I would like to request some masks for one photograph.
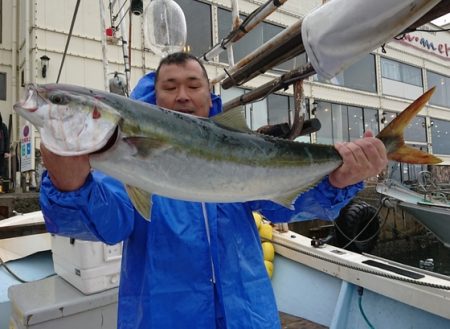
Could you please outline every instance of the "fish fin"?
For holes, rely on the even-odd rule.
[[[281,205],[291,210],[295,210],[293,205],[295,201],[299,196],[302,193],[309,189],[309,186],[307,189],[303,188],[294,192],[274,198],[271,199],[273,202]]]
[[[252,132],[250,128],[247,125],[246,120],[244,114],[244,107],[237,107],[232,109],[214,116],[211,120],[225,127],[244,132]]]
[[[127,193],[131,200],[133,205],[143,218],[150,222],[151,210],[152,206],[151,195],[150,193],[141,189],[129,185],[125,185]]]
[[[435,90],[434,86],[418,98],[403,111],[380,132],[376,137],[384,142],[387,152],[388,159],[413,164],[436,164],[442,162],[441,159],[433,155],[408,146],[405,144],[403,135],[405,129],[409,123],[420,111],[429,100]]]
[[[124,138],[124,141],[134,146],[137,150],[138,155],[145,157],[149,156],[153,152],[156,150],[161,150],[169,147],[167,143],[160,139],[156,138],[146,137],[135,136],[133,137],[128,137]]]
[[[420,150],[405,144],[398,148],[395,152],[388,154],[388,158],[395,161],[400,162],[414,164],[436,164],[442,162],[441,159],[433,155]]]

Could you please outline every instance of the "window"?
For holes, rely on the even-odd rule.
[[[256,131],[259,127],[264,126],[268,124],[267,101],[268,100],[264,99],[263,100],[245,105],[245,111],[246,121],[249,128]],[[233,99],[242,95],[246,92],[246,89],[234,87],[227,89],[222,89],[221,96],[223,104]]]
[[[410,124],[406,127],[404,133],[404,137],[405,141],[412,142],[427,143],[425,117],[416,117],[411,120]]]
[[[381,58],[382,88],[383,94],[388,95],[396,96],[408,99],[415,99],[420,96],[423,92],[422,69],[386,58]]]
[[[235,64],[237,62],[284,30],[284,28],[267,22],[263,22],[259,24],[252,30],[245,35],[237,42],[233,44],[233,53]],[[218,8],[218,16],[219,40],[221,40],[228,35],[231,29],[232,16],[230,10]],[[302,54],[273,68],[275,70],[289,71],[306,63],[306,54]],[[228,63],[227,51],[223,51],[219,56],[219,62]],[[241,20],[245,19],[246,15],[240,15]]]
[[[6,73],[1,73],[0,71],[0,100],[1,100],[5,101],[6,99],[7,87],[6,89],[7,78]]]
[[[389,161],[388,168],[389,166],[389,178],[395,180],[405,183],[410,184],[416,182],[420,172],[427,169],[427,165],[422,165],[402,163],[397,162],[393,161]],[[411,147],[416,148],[424,152],[428,152],[428,148],[427,145],[419,145],[410,143],[406,143]]]
[[[317,143],[326,144],[333,144],[332,118],[331,113],[331,103],[320,101],[322,102],[318,102],[317,107],[313,110],[313,114],[315,111],[316,118],[318,118],[321,124],[321,128],[317,133]]]
[[[427,77],[428,87],[430,88],[434,86],[436,88],[434,93],[430,100],[430,104],[447,107],[450,107],[450,78],[427,70]]]
[[[364,119],[364,132],[370,130],[372,131],[374,135],[378,134],[380,130],[378,120],[378,111],[374,109],[366,108],[365,107],[363,111]]]
[[[267,98],[268,110],[268,124],[273,125],[281,123],[290,123],[289,112],[289,97],[287,96],[274,94],[270,94]]]
[[[376,109],[363,108],[341,104],[334,104],[326,102],[318,102],[315,110],[313,110],[321,123],[321,128],[317,133],[317,143],[330,144],[342,141],[351,141],[357,139],[362,138],[364,131],[371,129],[374,134],[378,133],[378,115]]]
[[[375,93],[377,91],[376,84],[375,61],[375,57],[373,54],[369,54],[342,72],[337,75],[329,81],[331,84],[342,86],[354,89],[366,91]],[[328,82],[327,80],[315,74],[314,80],[326,83]]]
[[[364,131],[363,109],[358,107],[348,106],[348,125],[349,139],[352,140],[358,139],[363,137]]]
[[[394,80],[405,83],[422,87],[422,80],[421,69],[416,67],[395,61],[385,58],[381,58],[381,63],[382,77],[389,79]]]
[[[432,118],[432,125],[431,129],[432,135],[432,145],[434,154],[439,154],[450,155],[450,122]]]
[[[211,5],[202,2],[189,0],[175,0],[181,7],[186,17],[187,33],[187,41],[186,43],[190,48],[191,53],[196,56],[200,56],[206,52],[211,47],[212,43],[211,10]]]

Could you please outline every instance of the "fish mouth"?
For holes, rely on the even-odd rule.
[[[14,110],[17,112],[30,112],[32,113],[38,110],[39,107],[47,102],[42,95],[43,92],[45,92],[44,89],[37,86],[33,84],[28,84],[25,90],[25,95],[24,99],[13,105]]]

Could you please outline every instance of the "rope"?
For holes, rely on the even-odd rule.
[[[64,51],[62,60],[61,62],[59,71],[58,76],[56,82],[57,83],[59,82],[62,70],[67,52],[70,41],[72,35],[73,29],[78,11],[80,3],[81,0],[77,0],[77,1],[71,24],[68,37],[66,43]]]

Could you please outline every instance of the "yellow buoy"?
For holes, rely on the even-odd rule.
[[[270,261],[264,260],[264,263],[269,276],[271,278],[273,274],[273,263]]]
[[[273,229],[271,225],[267,223],[262,223],[259,229],[259,233],[262,240],[266,239],[268,240],[272,240],[273,234]]]
[[[263,216],[259,213],[257,212],[253,212],[253,218],[254,218],[257,229],[259,230],[260,227],[263,220]]]
[[[264,258],[264,260],[273,262],[272,261],[274,260],[275,252],[273,244],[269,242],[264,242],[262,243],[262,247]]]

